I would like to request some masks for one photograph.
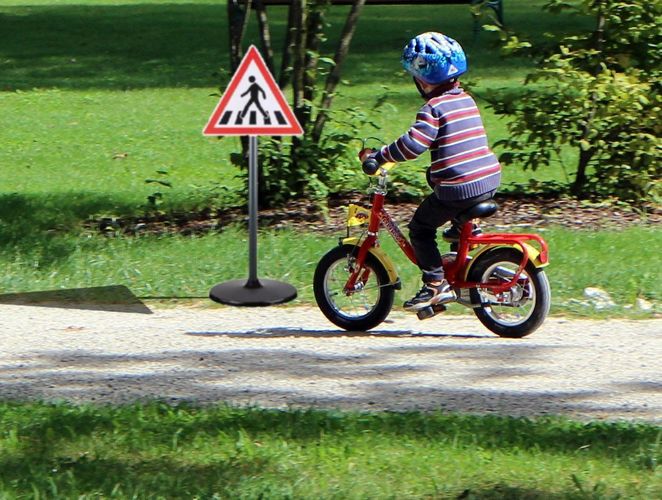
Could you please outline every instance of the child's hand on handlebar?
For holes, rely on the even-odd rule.
[[[365,149],[360,150],[358,154],[358,156],[361,162],[363,162],[376,152],[376,150],[371,148],[363,148]]]

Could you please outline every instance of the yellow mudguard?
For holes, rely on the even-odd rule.
[[[495,244],[493,245],[485,246],[481,247],[479,251],[476,254],[472,255],[472,260],[467,269],[464,279],[467,279],[473,263],[477,261],[479,256],[493,249],[503,247],[511,247],[521,251],[519,244]],[[523,243],[527,250],[529,261],[537,268],[542,268],[547,266],[549,262],[543,263],[540,257],[540,251],[533,246],[527,243]]]
[[[395,284],[398,280],[398,275],[392,260],[388,256],[380,247],[374,247],[369,250],[371,254],[373,254],[384,267],[388,273],[389,279],[389,284]],[[349,237],[342,240],[342,244],[349,245],[358,246],[359,242],[359,237]]]
[[[347,226],[350,227],[354,226],[358,226],[369,223],[371,215],[371,211],[365,208],[355,204],[349,204],[348,208],[347,221]]]

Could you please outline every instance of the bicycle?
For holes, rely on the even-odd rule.
[[[550,286],[544,270],[549,261],[547,243],[538,234],[486,233],[474,234],[473,219],[488,218],[499,209],[493,199],[478,203],[458,215],[443,237],[451,244],[451,251],[441,256],[446,278],[456,293],[455,302],[472,309],[481,323],[500,337],[521,338],[532,333],[541,325],[548,314],[551,300]],[[318,307],[332,323],[346,330],[364,331],[374,328],[386,319],[393,306],[395,290],[401,289],[401,282],[393,262],[379,243],[379,230],[385,229],[412,263],[417,264],[413,248],[385,208],[388,173],[396,164],[392,163],[378,166],[376,161],[368,160],[363,163],[363,172],[378,179],[372,194],[370,209],[354,204],[349,204],[347,219],[347,236],[339,238],[339,244],[321,258],[315,270],[313,288]],[[444,304],[438,304],[417,311],[418,319],[428,319],[447,309]],[[365,228],[359,236],[350,236],[350,230],[357,227]]]

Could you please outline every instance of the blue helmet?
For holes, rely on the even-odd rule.
[[[459,43],[448,36],[435,32],[426,32],[415,37],[404,48],[401,61],[405,70],[421,81],[431,85],[438,85],[467,72],[467,62],[465,53]]]

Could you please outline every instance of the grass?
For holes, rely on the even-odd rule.
[[[0,94],[3,109],[12,110],[2,118],[4,131],[11,130],[0,152],[0,177],[3,194],[14,193],[32,197],[35,202],[54,196],[68,197],[72,205],[82,198],[95,196],[106,200],[98,209],[116,214],[141,212],[155,186],[144,181],[159,176],[158,170],[168,171],[168,175],[160,177],[172,184],[172,188],[164,188],[168,202],[181,208],[190,208],[208,200],[214,187],[221,183],[231,188],[241,188],[234,170],[225,165],[218,141],[205,140],[200,133],[209,93],[186,89],[148,90],[126,92],[94,91],[77,92],[54,90]],[[191,108],[200,110],[197,117]]]
[[[146,300],[152,297],[204,298],[215,283],[248,276],[247,241],[245,232],[237,228],[229,228],[221,233],[198,237],[154,237],[120,238],[97,236],[53,235],[50,239],[37,236],[32,240],[23,237],[19,246],[6,246],[0,254],[0,264],[5,271],[0,279],[0,288],[6,293],[13,293],[106,286],[126,286],[137,296]],[[547,271],[553,289],[553,314],[648,316],[633,307],[638,297],[658,302],[662,297],[662,272],[659,266],[653,265],[654,255],[641,250],[641,241],[647,241],[652,249],[662,244],[662,234],[657,231],[640,227],[621,231],[607,231],[596,233],[563,229],[550,229],[543,234],[549,243],[552,262]],[[337,238],[293,231],[261,231],[258,249],[260,255],[258,270],[260,277],[283,280],[297,287],[299,297],[295,303],[313,303],[312,276],[318,260],[337,243]],[[399,299],[413,295],[420,286],[419,271],[409,263],[389,237],[383,241],[385,249],[395,261],[403,282],[403,290],[398,293]],[[588,286],[596,286],[610,291],[618,308],[599,313],[576,302]],[[457,306],[450,311],[467,311]]]
[[[246,233],[236,227],[202,237],[104,237],[81,229],[81,222],[95,217],[144,214],[148,196],[163,193],[162,210],[184,210],[241,201],[241,181],[227,157],[240,149],[238,139],[209,140],[200,133],[218,98],[214,95],[227,79],[225,1],[213,0],[4,0],[0,6],[0,129],[3,135],[0,156],[0,285],[3,294],[124,285],[143,300],[158,297],[204,298],[213,284],[247,275]],[[656,466],[659,456],[659,426],[622,423],[581,423],[552,418],[534,420],[424,413],[363,413],[218,407],[199,408],[152,403],[121,407],[0,402],[0,498],[390,498],[549,499],[659,498],[662,488]],[[367,7],[359,25],[337,100],[339,105],[369,107],[387,91],[392,111],[373,117],[382,129],[365,133],[391,139],[407,128],[420,101],[397,63],[402,44],[413,34],[431,29],[445,31],[459,39],[470,53],[470,79],[493,142],[507,135],[505,123],[493,115],[480,98],[493,88],[518,86],[531,65],[526,60],[500,60],[487,32],[474,41],[467,6]],[[654,249],[662,244],[659,230],[641,228],[597,233],[551,228],[546,233],[553,261],[548,271],[554,294],[553,311],[574,314],[595,314],[572,302],[587,285],[610,289],[619,307],[608,314],[626,314],[637,296],[660,301],[660,269]],[[260,234],[260,276],[284,280],[298,287],[298,303],[311,301],[314,264],[336,239],[309,234],[265,231]],[[539,38],[546,31],[569,31],[584,26],[580,18],[540,15],[541,0],[506,2],[506,20],[511,27]],[[562,168],[555,166],[541,173],[505,169],[504,186],[521,191],[529,180],[563,180]],[[418,272],[386,242],[406,284],[400,297],[418,289]],[[276,46],[282,41],[285,9],[269,9]],[[337,36],[346,8],[333,8],[329,48]],[[154,178],[170,185],[147,183]],[[248,41],[258,42],[253,29]]]
[[[3,111],[0,126],[7,133],[0,154],[0,185],[4,192],[71,193],[102,192],[118,210],[127,207],[138,212],[154,188],[144,182],[162,168],[169,171],[168,203],[184,208],[190,207],[191,185],[211,188],[220,182],[232,188],[239,185],[227,156],[240,148],[236,139],[212,140],[203,138],[200,132],[218,98],[211,96],[227,78],[222,71],[227,65],[225,8],[222,1],[129,1],[95,0],[86,2],[45,0],[27,2],[15,0],[0,6],[0,20],[3,26],[3,43],[0,49],[0,99]],[[399,66],[399,54],[404,41],[413,33],[431,28],[428,19],[439,19],[434,28],[448,30],[468,46],[472,67],[470,75],[478,94],[495,87],[518,85],[529,66],[525,60],[500,60],[487,32],[474,41],[472,21],[466,6],[384,7],[368,6],[362,19],[343,75],[350,82],[339,89],[338,105],[370,106],[385,90],[375,93],[375,81],[387,87],[395,110],[375,120],[382,128],[377,134],[388,140],[400,134],[408,125],[421,102]],[[511,25],[538,35],[548,29],[568,29],[580,22],[570,17],[542,17],[536,14],[543,1],[517,3],[507,12]],[[276,46],[280,46],[284,30],[285,8],[270,9]],[[493,141],[505,136],[505,125],[484,108],[488,130]],[[333,8],[328,49],[332,51],[346,8]],[[533,176],[514,169],[507,171],[505,183],[519,185]],[[534,176],[548,181],[561,175],[557,167]],[[196,202],[210,195],[197,192]],[[254,31],[247,41],[257,43]]]
[[[601,422],[582,423],[550,418],[537,420],[453,415],[441,413],[364,413],[305,410],[278,411],[249,408],[171,406],[159,403],[115,407],[30,403],[0,403],[0,496],[4,498],[99,497],[162,498],[170,497],[203,498],[496,498],[559,499],[657,498],[662,490],[655,466],[660,458],[660,428],[651,425]]]
[[[4,270],[0,285],[5,293],[124,284],[140,296],[204,296],[213,283],[243,276],[247,247],[244,234],[234,230],[201,238],[165,237],[160,238],[108,239],[81,230],[82,221],[110,216],[139,215],[153,209],[146,200],[157,192],[162,196],[160,210],[185,210],[243,202],[242,182],[228,155],[239,150],[238,138],[218,140],[201,137],[201,130],[219,97],[213,95],[227,78],[225,3],[214,0],[11,0],[0,5],[3,42],[0,48],[0,128],[3,132],[0,154],[0,261]],[[339,88],[338,105],[368,107],[387,90],[392,111],[371,117],[383,128],[365,133],[392,139],[409,125],[420,100],[397,63],[402,45],[412,34],[429,29],[444,30],[461,40],[470,55],[470,79],[478,97],[494,88],[518,86],[531,65],[530,60],[500,59],[489,32],[474,39],[472,19],[466,6],[402,6],[366,6],[343,74],[348,82]],[[660,278],[654,255],[641,250],[641,241],[659,242],[659,232],[637,228],[626,231],[595,234],[554,229],[547,232],[552,247],[550,272],[556,311],[588,313],[570,300],[581,297],[583,287],[597,285],[610,290],[621,307],[631,306],[636,297],[660,300]],[[291,235],[261,234],[262,276],[290,281],[298,287],[301,301],[310,301],[312,270],[319,257],[335,242],[312,235]],[[545,31],[564,32],[585,27],[585,21],[571,16],[540,15],[542,1],[512,1],[505,8],[509,26],[539,38]],[[504,169],[504,189],[525,191],[528,180],[563,180],[564,172],[557,166],[543,172],[524,172],[515,168]],[[492,142],[507,135],[505,124],[480,102]],[[327,49],[332,50],[347,8],[334,7],[329,17],[330,31]],[[282,42],[286,9],[269,8],[276,47]],[[417,271],[402,259],[398,261],[405,285],[404,295],[418,287]],[[247,42],[258,42],[252,25]],[[364,178],[357,172],[357,185],[365,186]],[[401,168],[421,169],[422,162]]]

